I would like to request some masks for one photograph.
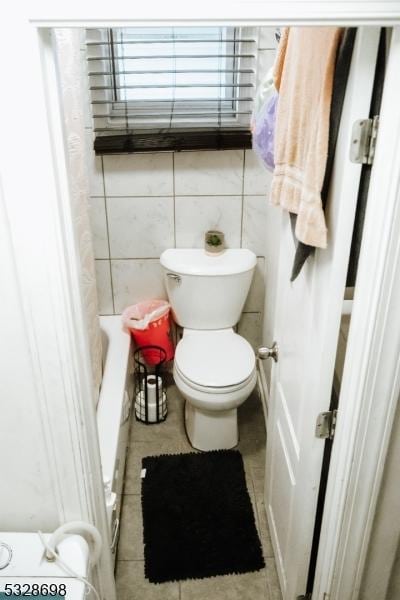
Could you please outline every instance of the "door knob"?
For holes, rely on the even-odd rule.
[[[257,352],[257,357],[263,360],[270,358],[271,358],[276,362],[278,361],[278,357],[279,351],[278,346],[276,342],[273,342],[272,347],[260,347]]]

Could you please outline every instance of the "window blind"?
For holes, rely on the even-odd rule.
[[[87,30],[87,61],[94,130],[96,136],[95,149],[103,152],[166,149],[194,149],[204,147],[248,147],[250,142],[249,126],[255,87],[255,76],[257,52],[257,41],[252,28],[219,27],[144,27],[132,28]]]

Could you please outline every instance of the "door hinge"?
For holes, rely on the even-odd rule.
[[[316,421],[316,425],[315,434],[317,438],[324,439],[328,439],[333,440],[335,433],[337,417],[337,410],[332,410],[334,411],[323,412],[319,414]]]
[[[373,164],[375,152],[377,135],[379,126],[379,116],[374,116],[373,118],[367,119],[362,119],[357,121],[353,124],[351,140],[350,155],[350,160],[355,163],[368,164]]]

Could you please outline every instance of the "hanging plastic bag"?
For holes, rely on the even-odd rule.
[[[262,162],[265,167],[271,171],[273,171],[275,166],[274,157],[274,142],[275,132],[276,112],[279,94],[275,91],[272,96],[267,101],[258,113],[252,135],[253,149]]]
[[[251,119],[251,131],[253,132],[257,122],[259,113],[271,97],[276,91],[274,84],[273,73],[273,66],[268,71],[265,77],[261,82],[258,87],[255,95],[253,107],[253,111]]]

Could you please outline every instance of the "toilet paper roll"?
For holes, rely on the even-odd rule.
[[[149,404],[155,404],[157,397],[157,387],[160,400],[161,400],[162,386],[162,381],[161,377],[157,377],[153,375],[148,375],[144,382],[147,388],[147,396]]]
[[[137,393],[135,401],[135,410],[136,416],[139,420],[144,421],[145,419],[145,395],[143,390]],[[157,410],[156,401],[152,402],[153,403],[148,402],[148,421],[153,423],[157,422]],[[165,392],[163,392],[159,410],[159,418],[164,418],[167,413],[167,398]]]

